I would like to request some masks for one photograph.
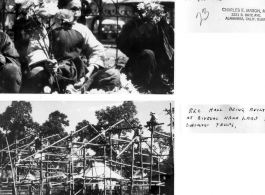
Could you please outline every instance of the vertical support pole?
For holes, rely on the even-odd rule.
[[[69,189],[69,195],[72,195],[71,182],[71,161],[69,158],[68,167],[68,175]]]
[[[109,133],[109,137],[110,151],[110,160],[111,158],[110,165],[110,171],[111,169],[110,174],[110,193],[108,194],[112,195],[112,179],[111,175],[112,169],[112,143],[111,136],[111,132]]]
[[[104,146],[104,191],[104,195],[106,195],[106,178],[105,177],[106,177],[105,173],[106,175],[106,146]]]
[[[2,190],[3,176],[3,164],[4,160],[3,153],[4,145],[2,142],[1,147],[0,160],[1,166],[1,170],[0,185],[0,192]]]
[[[121,187],[120,185],[121,189],[120,188],[121,191],[121,195],[122,193],[122,180],[120,180],[120,183]],[[122,174],[122,164],[121,166],[121,176]],[[121,160],[120,159],[120,161],[121,161]]]
[[[132,159],[131,168],[131,184],[130,195],[133,195],[133,178],[134,164],[134,141],[132,144],[132,157],[131,161]]]
[[[12,160],[11,156],[8,142],[7,138],[6,136],[6,140],[8,151],[9,156],[11,167],[12,176],[13,182],[12,191],[14,195],[17,195],[16,182],[15,174]]]
[[[74,184],[74,167],[73,158],[71,158],[71,184],[72,194],[74,194],[74,189],[75,191]]]
[[[69,156],[68,163],[68,169],[69,175],[68,173],[69,187],[69,195],[73,195],[74,190],[73,187],[72,182],[75,182],[71,180],[73,180],[73,169],[72,162],[72,158],[73,157]],[[70,155],[72,153],[73,144],[72,141],[73,136],[72,138],[73,131],[72,133],[72,130],[68,140],[68,147],[70,151]]]
[[[170,105],[170,130],[171,138],[171,142],[172,148],[174,143],[173,138],[173,120],[172,113],[173,115],[172,111],[171,102]]]
[[[16,135],[15,144],[15,149],[16,147],[15,152],[15,169],[16,181],[19,182],[19,169],[17,164],[18,162],[18,149],[17,148],[19,147],[17,137]],[[20,187],[18,187],[18,191],[20,191]]]
[[[40,188],[39,191],[40,189],[39,194],[42,195],[43,193],[43,175],[42,171],[43,173],[43,169],[42,156],[43,158],[42,154],[43,154],[42,150],[43,140],[41,136],[40,140],[41,138],[41,146],[40,151],[41,149],[40,155],[41,153],[40,160],[40,182],[39,180],[40,184],[39,182],[40,186]]]
[[[120,180],[120,195],[122,195],[122,180]]]
[[[17,183],[17,167],[16,169],[17,156],[18,152],[17,154],[17,136],[18,138],[17,134],[17,130],[15,130],[15,153],[14,157],[15,155],[14,160],[14,168],[13,166],[14,170],[14,174],[16,183]]]
[[[158,190],[158,194],[160,195],[161,191],[160,193],[160,158],[158,154],[157,156],[157,161],[158,175],[158,179],[159,183]]]
[[[83,151],[83,195],[87,194],[86,193],[86,183],[85,185],[86,181],[85,176],[86,160],[86,149],[84,146]]]
[[[49,190],[50,191],[49,187],[50,188],[49,184],[48,173],[48,162],[46,162],[46,171],[45,175],[46,179],[46,195],[49,195],[50,194]]]
[[[33,195],[34,194],[33,189],[33,181],[31,181],[31,183],[29,187],[29,195]]]
[[[140,162],[141,164],[140,165],[142,169],[141,170],[141,178],[143,181],[144,173],[143,166],[143,162],[142,147],[142,129],[139,129],[139,142],[140,156]],[[143,186],[142,184],[142,193],[144,190],[144,182],[142,182]]]
[[[172,152],[174,156],[174,147],[173,132],[173,120],[172,113],[173,115],[172,111],[171,102],[170,105],[170,128],[171,138],[171,142]],[[173,162],[174,165],[174,158],[172,158]]]
[[[156,126],[152,125],[151,130],[151,147],[150,162],[150,172],[149,187],[149,192],[151,190],[152,178],[152,173],[153,159],[153,135],[154,127]]]

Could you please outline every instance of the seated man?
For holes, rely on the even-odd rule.
[[[118,49],[119,49],[130,58],[125,66],[124,73],[131,79],[133,84],[139,87],[140,92],[148,93],[163,94],[168,93],[172,90],[170,85],[173,85],[174,75],[174,30],[165,20],[163,12],[160,12],[156,15],[147,13],[148,11],[140,9],[142,3],[137,6],[138,18],[128,21],[123,27],[121,32],[116,40]],[[160,8],[163,11],[163,5],[157,4]]]
[[[54,58],[55,59],[46,59],[44,66],[35,66],[31,71],[29,77],[29,84],[34,86],[29,87],[31,93],[41,93],[45,85],[52,85],[61,93],[67,93],[66,89],[69,85],[74,86],[75,89],[81,89],[82,92],[93,88],[98,89],[102,89],[106,91],[112,91],[115,87],[120,85],[119,71],[115,69],[107,69],[104,65],[105,55],[103,46],[86,26],[76,22],[81,13],[81,0],[70,0],[66,1],[60,0],[57,7],[67,9],[60,12],[56,17],[56,24],[50,34],[50,45]],[[85,55],[87,59],[87,64],[80,58],[81,53]]]
[[[3,93],[17,93],[20,91],[21,83],[21,70],[19,60],[18,62],[19,55],[16,50],[12,41],[9,36],[5,33],[4,32],[0,32],[0,82],[0,92]]]

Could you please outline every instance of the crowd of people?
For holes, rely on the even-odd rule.
[[[5,93],[49,93],[55,91],[59,93],[67,93],[78,90],[83,93],[92,89],[111,91],[116,87],[120,86],[120,70],[106,67],[104,62],[105,58],[104,46],[99,42],[87,26],[77,22],[81,15],[82,4],[80,0],[59,0],[57,8],[66,10],[56,19],[51,31],[47,33],[44,27],[28,20],[19,21],[17,27],[21,33],[21,40],[14,44],[8,35],[4,32],[0,32],[1,43],[0,46],[1,51],[0,56],[0,92]],[[153,20],[142,10],[138,7],[138,13],[139,17],[131,20],[124,25],[116,40],[117,48],[126,55],[129,59],[122,71],[128,77],[141,93],[165,94],[171,90],[174,82],[174,30],[166,21],[163,17],[156,21]],[[85,56],[86,60],[82,60],[81,56]],[[26,73],[21,66],[26,67]],[[33,34],[38,31],[37,35]]]

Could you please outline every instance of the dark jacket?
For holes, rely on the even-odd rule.
[[[14,44],[10,38],[6,33],[2,32],[0,32],[0,53],[6,58],[6,62],[9,63],[13,63],[19,66],[20,66],[20,64],[18,60],[19,56],[19,55],[14,45]]]
[[[163,18],[159,23],[155,24],[151,22],[147,22],[143,23],[143,22],[139,20],[134,19],[127,22],[123,27],[121,32],[116,40],[117,46],[122,52],[130,58],[136,57],[139,53],[145,49],[150,49],[155,53],[157,62],[161,66],[170,61],[174,62],[173,61],[174,49],[174,30]],[[171,50],[171,54],[168,54],[167,50]]]

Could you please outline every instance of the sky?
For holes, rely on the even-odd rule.
[[[69,122],[69,126],[65,128],[67,132],[74,131],[76,126],[78,122],[80,122],[85,119],[89,121],[90,123],[95,124],[97,123],[97,119],[95,115],[95,111],[102,109],[104,109],[108,106],[112,107],[113,106],[118,106],[122,104],[122,101],[29,101],[32,106],[32,114],[33,120],[41,124],[45,122],[48,118],[49,114],[57,110],[67,115]],[[167,101],[134,101],[134,105],[135,104],[138,111],[137,117],[142,125],[146,125],[146,122],[150,120],[150,112],[154,112],[158,117],[158,122],[165,124],[161,126],[166,132],[170,132],[170,127],[166,125],[170,124],[170,118],[164,110],[170,108],[170,102],[173,108],[174,106],[173,102]],[[4,112],[7,106],[11,105],[11,101],[0,101],[0,113]]]

